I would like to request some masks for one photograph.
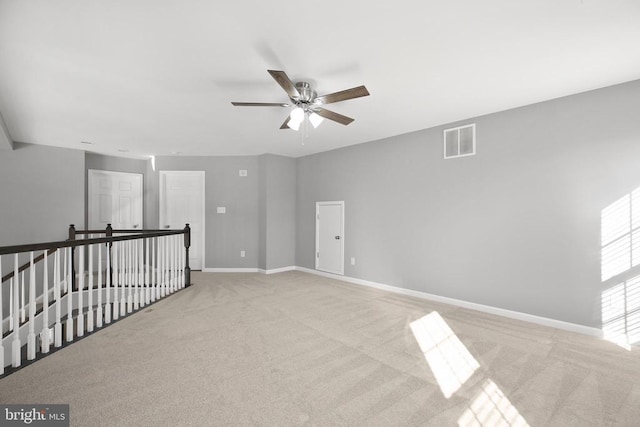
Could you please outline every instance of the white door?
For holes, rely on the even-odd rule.
[[[316,202],[316,269],[341,275],[344,274],[344,201],[337,201],[333,202]]]
[[[191,229],[191,245],[189,249],[189,263],[191,270],[202,270],[204,263],[205,190],[205,171],[160,171],[160,227],[166,229],[183,229],[188,222]]]
[[[113,229],[141,229],[143,225],[143,174],[126,173],[96,170],[88,170],[88,215],[89,229],[99,229],[104,230],[109,222]]]

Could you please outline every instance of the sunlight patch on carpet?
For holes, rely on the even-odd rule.
[[[484,384],[481,391],[474,399],[467,410],[463,414],[458,421],[459,427],[479,427],[496,426],[528,427],[529,425],[496,384],[492,380],[487,380]]]
[[[423,353],[428,364],[436,379],[445,398],[450,398],[473,374],[478,369],[479,364],[441,316],[435,311],[409,324],[411,329]]]

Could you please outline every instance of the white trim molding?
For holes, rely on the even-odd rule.
[[[567,322],[514,311],[441,296],[379,283],[351,277],[339,275],[297,266],[296,270],[355,284],[370,287],[395,293],[419,298],[483,312],[509,318],[528,322],[559,329],[596,337],[603,338],[603,334],[600,329]]]
[[[266,270],[264,269],[259,269],[259,272],[266,275],[279,273],[296,270],[298,268],[295,266],[286,266],[288,267],[284,267]]]
[[[423,292],[346,276],[298,266],[290,266],[268,270],[257,268],[203,268],[202,272],[221,273],[252,273],[275,274],[294,270],[329,278],[358,285],[365,286],[386,291],[464,308],[509,318],[567,331],[600,338],[604,338],[603,333],[600,329],[549,318],[524,313],[452,298],[440,296]]]
[[[299,268],[295,266],[288,266],[279,268],[266,270],[259,268],[208,268],[206,267],[202,269],[202,272],[209,273],[256,273],[267,274],[265,275],[280,273],[289,271],[293,271]]]
[[[260,272],[260,269],[256,268],[208,268],[204,267],[201,272],[214,273],[256,273]]]

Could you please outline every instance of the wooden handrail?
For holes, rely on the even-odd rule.
[[[113,229],[111,233],[118,233],[123,234],[127,233],[132,234],[137,233],[144,234],[149,233],[164,232],[170,229]],[[76,230],[75,233],[76,235],[81,234],[104,234],[107,232],[103,229],[101,230]],[[179,230],[184,231],[183,228]]]
[[[37,263],[55,252],[60,248],[71,247],[72,251],[77,247],[105,243],[111,244],[118,241],[136,240],[142,238],[159,237],[184,234],[184,243],[186,255],[186,264],[185,268],[186,286],[190,285],[189,249],[190,245],[190,228],[188,223],[184,229],[165,230],[112,230],[110,223],[105,230],[76,230],[73,224],[69,227],[69,239],[65,241],[61,241],[31,244],[0,247],[0,255],[13,254],[43,250],[43,253],[34,258],[33,265]],[[106,234],[106,237],[76,240],[75,238],[77,234],[102,234]],[[8,274],[1,278],[0,285],[15,276],[15,271],[8,272]],[[31,266],[31,260],[18,268],[18,273],[23,272]],[[119,236],[112,236],[113,233],[127,234],[132,233],[137,235]],[[72,271],[75,271],[74,258],[72,256]],[[71,280],[75,283],[75,275]]]
[[[44,259],[46,253],[47,257],[48,256],[56,252],[57,248],[52,249],[52,250],[44,252],[40,255],[34,258],[34,264],[35,264]],[[2,276],[0,283],[3,283],[8,280],[14,277],[14,275],[15,271],[12,271],[3,277]],[[23,265],[18,268],[18,273],[20,273],[25,270],[29,268],[31,264],[30,260],[29,262],[24,263]]]
[[[72,240],[58,241],[42,243],[19,245],[0,247],[0,255],[12,254],[25,252],[45,250],[57,248],[75,247],[103,243],[109,243],[121,241],[134,240],[142,238],[155,237],[160,237],[174,235],[185,234],[186,229],[179,229],[175,230],[169,230],[155,231],[133,236],[118,236],[94,238],[90,239]]]

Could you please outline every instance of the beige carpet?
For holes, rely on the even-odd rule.
[[[200,425],[430,425],[484,425],[579,426],[640,425],[640,351],[628,351],[602,340],[318,277],[298,271],[273,275],[245,274],[193,274],[194,285],[0,381],[0,403],[70,403],[72,425]]]

